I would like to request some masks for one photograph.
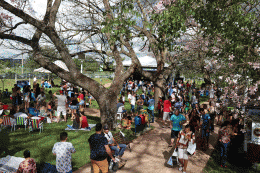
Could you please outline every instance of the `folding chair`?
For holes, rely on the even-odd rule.
[[[115,117],[121,121],[122,118],[122,115],[123,115],[123,108],[124,108],[124,106],[121,106],[118,108],[118,111],[117,111],[117,117]],[[118,116],[118,115],[120,115]],[[119,117],[119,118],[118,117]]]
[[[26,130],[27,122],[26,118],[22,117],[17,117],[17,120],[16,125],[24,125],[25,126],[25,130]]]
[[[3,117],[3,121],[2,125],[5,126],[11,126],[11,132],[13,127],[15,132],[15,126],[14,128],[15,124],[15,123],[12,122],[10,117],[3,116],[5,117]]]
[[[32,129],[30,130],[29,131],[29,132],[34,130],[35,129],[40,129],[40,134],[42,130],[43,132],[43,121],[42,123],[40,119],[32,119],[31,121],[31,125]]]

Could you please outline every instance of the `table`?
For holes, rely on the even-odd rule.
[[[27,114],[20,112],[16,113],[14,115],[15,118],[20,117],[27,118],[29,116]]]
[[[0,159],[0,172],[16,172],[19,167],[19,165],[22,161],[26,160],[24,158],[16,157],[8,155],[8,156],[5,157]]]

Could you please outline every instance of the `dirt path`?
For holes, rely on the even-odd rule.
[[[167,166],[167,162],[169,158],[173,151],[173,149],[168,147],[170,140],[170,128],[162,128],[160,124],[162,123],[158,119],[152,124],[155,128],[155,129],[141,136],[134,140],[131,146],[132,151],[126,150],[124,156],[124,158],[128,160],[124,167],[117,171],[119,173],[145,173],[149,172],[153,173],[154,172],[158,173],[179,172],[177,167],[173,168]],[[214,149],[213,146],[215,146],[217,139],[217,133],[219,128],[215,126],[215,131],[210,137],[210,148],[205,152],[200,151],[196,151],[195,155],[190,157],[189,159],[187,171],[189,173],[201,173],[207,162],[210,157],[210,155]],[[90,164],[86,164],[86,165],[74,172],[75,173],[91,172]]]

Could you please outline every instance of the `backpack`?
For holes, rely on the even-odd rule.
[[[135,120],[135,124],[136,126],[140,126],[141,124],[141,117],[140,116],[136,116],[134,120]]]
[[[141,124],[144,125],[146,121],[145,120],[145,116],[144,115],[140,115],[141,119]]]
[[[146,124],[147,123],[149,122],[149,115],[148,114],[144,114]]]

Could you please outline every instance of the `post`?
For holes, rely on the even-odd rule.
[[[15,75],[15,83],[17,83],[17,72]]]
[[[81,74],[83,71],[83,61],[81,59]]]
[[[22,56],[22,75],[23,73],[23,54]]]
[[[29,85],[31,85],[30,82],[30,73],[29,76]]]

